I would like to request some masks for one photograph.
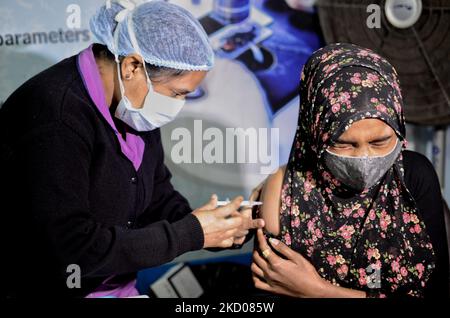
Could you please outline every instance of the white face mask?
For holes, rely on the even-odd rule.
[[[142,108],[133,107],[129,99],[126,97],[123,83],[121,77],[120,64],[119,59],[116,53],[115,58],[118,70],[118,76],[121,93],[121,99],[115,112],[115,117],[121,120],[134,129],[138,131],[150,131],[160,127],[174,120],[184,105],[185,101],[160,94],[155,91],[152,84],[146,69],[145,62],[136,39],[132,25],[131,26],[132,19],[129,17],[127,25],[132,45],[136,52],[141,56],[143,64],[143,68],[146,76],[148,91],[143,104]],[[118,28],[117,26],[114,36],[116,48],[118,41]]]
[[[185,101],[160,94],[155,91],[149,78],[144,62],[143,66],[147,80],[148,92],[145,98],[142,108],[135,108],[125,94],[124,86],[121,78],[120,69],[120,65],[118,62],[118,71],[119,83],[122,97],[115,111],[115,117],[121,120],[134,129],[138,131],[150,131],[160,127],[174,120],[184,105]]]

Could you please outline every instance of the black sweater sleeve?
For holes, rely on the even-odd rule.
[[[162,264],[185,252],[202,248],[203,242],[203,233],[199,222],[191,213],[171,223],[166,220],[162,220],[137,229],[130,229],[120,226],[106,226],[96,220],[90,210],[88,194],[89,186],[90,162],[92,158],[90,143],[78,131],[63,122],[55,122],[34,133],[35,138],[29,138],[20,148],[24,151],[26,180],[23,187],[24,195],[31,198],[31,212],[38,234],[47,239],[47,244],[63,270],[71,263],[80,265],[82,277],[101,276],[134,272],[144,268]],[[159,208],[170,201],[170,195],[160,199],[165,194],[157,194],[160,203]],[[160,182],[169,182],[166,175],[159,176]]]
[[[438,177],[432,164],[426,157],[416,152],[408,151],[404,151],[405,182],[407,186],[418,206],[419,211],[423,218],[427,232],[431,239],[436,257],[436,267],[427,284],[425,292],[425,297],[448,296],[449,270],[449,258],[445,225],[443,201]]]

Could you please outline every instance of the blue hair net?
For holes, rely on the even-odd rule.
[[[143,57],[146,63],[182,70],[197,71],[206,71],[212,68],[214,61],[214,54],[206,33],[195,17],[185,9],[173,4],[157,0],[148,2],[125,0],[109,1],[100,8],[90,21],[90,27],[98,42],[107,46],[112,53],[117,56],[126,56],[133,53],[138,53]]]

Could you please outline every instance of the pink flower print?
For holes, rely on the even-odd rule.
[[[307,255],[310,257],[311,257],[314,251],[314,248],[312,247],[308,247],[307,251]]]
[[[394,261],[391,263],[391,267],[394,272],[399,272],[400,266],[398,261]]]
[[[380,56],[376,54],[372,53],[369,54],[369,55],[375,62],[379,60],[380,58]]]
[[[347,225],[343,225],[339,230],[340,234],[345,240],[349,240],[355,232],[354,227],[352,225],[348,226]]]
[[[376,109],[381,112],[386,113],[387,111],[387,110],[386,106],[382,104],[378,104],[377,106],[376,104]]]
[[[324,171],[322,174],[322,177],[325,179],[323,180],[329,181],[331,178],[331,176],[329,172]]]
[[[363,217],[365,214],[365,210],[363,208],[359,208],[358,211],[358,213],[359,217]]]
[[[360,77],[359,77],[354,76],[350,78],[351,83],[357,85],[361,83],[361,81]]]
[[[375,219],[376,215],[374,209],[371,209],[369,212],[369,219],[373,221]]]
[[[405,267],[401,267],[400,270],[401,275],[404,277],[406,277],[408,274],[408,272],[406,268]]]
[[[286,245],[290,246],[292,242],[291,243],[291,238],[289,234],[290,233],[286,233],[284,236],[284,240]]]
[[[341,277],[345,277],[347,275],[348,271],[348,266],[344,264],[340,266],[337,270],[338,275]]]
[[[312,186],[310,182],[309,181],[305,181],[304,184],[304,188],[306,193],[310,193],[313,187]]]
[[[418,277],[421,278],[425,269],[423,264],[421,263],[416,264],[416,267],[415,267],[418,272]]]
[[[341,103],[348,103],[350,100],[350,94],[347,92],[341,92],[338,99]]]
[[[370,73],[367,75],[367,79],[371,81],[371,82],[375,82],[379,80],[379,78],[376,74],[372,73]]]
[[[315,122],[315,126],[319,126],[318,125],[320,118],[320,114],[317,114],[316,117]]]
[[[373,97],[369,100],[373,103],[378,103],[378,99],[374,97]]]
[[[352,209],[348,208],[344,208],[343,214],[347,217],[352,213]]]
[[[362,286],[366,285],[367,281],[366,283],[366,277],[360,277],[359,280],[359,284]]]
[[[360,268],[359,267],[358,272],[360,276],[361,277],[365,277],[366,275],[366,270],[364,268]]]
[[[380,222],[380,226],[383,231],[386,231],[389,224],[390,225],[391,223],[391,218],[389,214],[388,216],[386,210],[383,209],[382,214],[381,212]]]
[[[421,232],[421,228],[419,224],[415,224],[414,229],[416,233],[420,233]]]
[[[341,183],[338,179],[334,178],[333,177],[332,182],[335,186],[340,186],[341,184]]]
[[[378,259],[375,264],[372,264],[372,268],[376,269],[377,270],[381,269],[381,261]]]
[[[334,63],[330,65],[329,65],[328,69],[327,67],[328,65],[324,67],[324,71],[327,73],[328,73],[337,68],[338,67],[338,63]]]
[[[380,219],[380,226],[383,231],[386,231],[388,224],[385,220],[386,219],[381,218],[383,219]]]
[[[365,50],[360,50],[360,52],[356,55],[363,56],[368,56],[369,55],[369,51]]]
[[[318,238],[322,238],[323,237],[322,234],[321,230],[318,228],[316,228],[315,233],[317,237]]]
[[[401,106],[399,102],[394,102],[394,107],[397,113],[401,113]]]
[[[314,222],[311,220],[310,219],[307,223],[307,227],[309,232],[313,232],[314,230]]]
[[[340,109],[340,107],[341,107],[339,103],[336,103],[332,105],[332,111],[333,113],[337,113]]]
[[[285,203],[287,207],[290,207],[291,205],[291,196],[286,196],[285,199]]]
[[[409,223],[411,221],[410,214],[406,212],[404,212],[402,216],[403,220],[405,224]]]
[[[378,249],[376,248],[369,248],[367,251],[367,256],[370,261],[371,258],[375,258],[377,260],[379,259],[381,255],[380,254]]]
[[[363,286],[367,284],[366,275],[366,270],[364,268],[360,268],[358,271],[359,275],[359,283],[362,287]]]
[[[330,265],[334,265],[336,264],[336,260],[335,256],[331,255],[328,255],[327,258],[327,260]]]
[[[291,226],[294,227],[299,227],[300,223],[300,219],[297,217],[291,222]]]

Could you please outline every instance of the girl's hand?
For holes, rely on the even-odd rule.
[[[286,257],[286,260],[275,254],[267,242],[260,228],[257,232],[257,236],[263,256],[262,257],[258,251],[254,251],[253,258],[253,262],[251,266],[255,287],[266,291],[293,297],[324,297],[327,287],[331,285],[319,275],[313,265],[300,254],[294,251],[278,240],[272,238],[269,240],[273,248],[282,255]]]

